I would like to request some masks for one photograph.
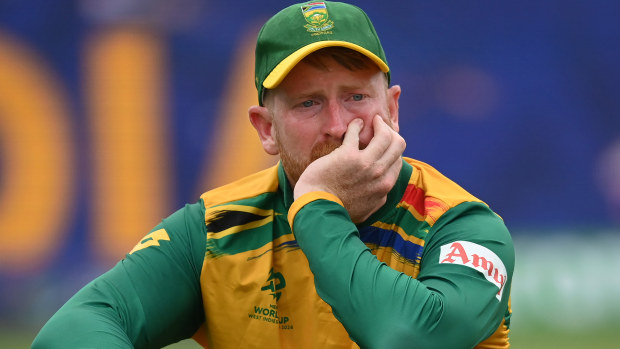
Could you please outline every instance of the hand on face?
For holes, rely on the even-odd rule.
[[[386,124],[380,116],[376,115],[373,120],[374,136],[366,148],[359,150],[359,135],[364,126],[362,119],[355,119],[349,123],[342,145],[329,154],[318,159],[310,164],[301,175],[293,190],[295,199],[308,192],[315,191],[324,191],[336,195],[344,204],[353,222],[358,223],[362,222],[381,207],[386,201],[388,192],[392,189],[398,177],[402,164],[401,157],[406,145],[404,139],[395,131]]]

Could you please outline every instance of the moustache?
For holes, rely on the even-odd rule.
[[[315,145],[311,150],[310,158],[311,162],[312,162],[324,156],[329,154],[342,145],[342,141],[328,140],[330,141],[323,142]]]

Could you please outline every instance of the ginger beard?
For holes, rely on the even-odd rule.
[[[304,159],[299,156],[291,153],[286,149],[281,142],[277,142],[281,161],[286,173],[293,185],[298,181],[301,175],[310,164],[317,159],[330,153],[342,145],[342,141],[330,141],[322,143],[316,144],[311,150],[309,159]]]
[[[309,159],[304,159],[297,155],[291,153],[286,148],[279,140],[278,134],[282,131],[274,119],[274,124],[275,138],[282,164],[287,175],[293,186],[295,185],[306,168],[314,161],[324,156],[329,154],[342,145],[343,139],[338,140],[338,141],[331,139],[325,142],[319,143],[313,146],[311,150]],[[389,111],[384,111],[388,116],[385,120],[389,127],[393,129],[393,125],[391,120]],[[359,149],[364,150],[368,144],[359,143]]]

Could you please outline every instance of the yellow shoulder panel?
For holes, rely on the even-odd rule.
[[[414,159],[404,158],[408,163],[414,167],[411,183],[424,191],[426,197],[432,197],[440,200],[451,208],[463,202],[469,201],[472,202],[483,202],[471,194],[454,182],[442,174],[432,166],[420,161]]]
[[[228,184],[209,191],[201,195],[206,208],[233,201],[249,198],[268,192],[273,192],[277,191],[279,185],[278,178],[278,165],[248,176]]]
[[[476,202],[485,203],[442,174],[433,167],[423,162],[414,159],[404,158],[413,168],[413,171],[410,183],[424,192],[424,203],[423,212],[418,212],[430,226],[434,225],[438,218],[448,210],[464,202]]]

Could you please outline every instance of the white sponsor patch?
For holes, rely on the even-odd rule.
[[[455,241],[455,242],[441,246],[439,260],[439,264],[455,264],[467,266],[481,272],[488,281],[496,285],[499,289],[496,298],[500,301],[507,278],[507,274],[505,266],[499,257],[493,252],[485,247],[471,242],[463,241]]]

